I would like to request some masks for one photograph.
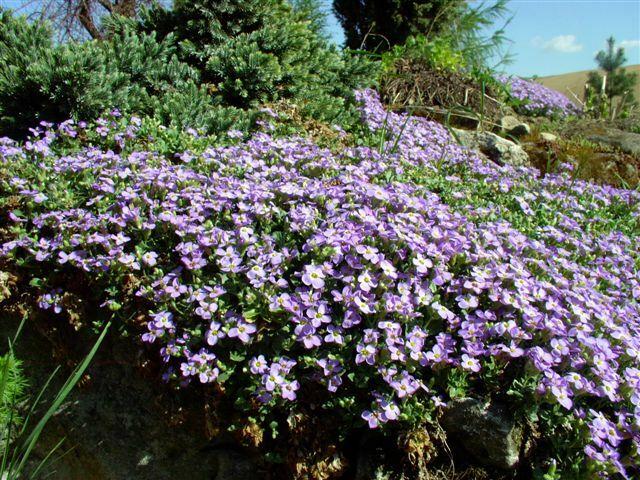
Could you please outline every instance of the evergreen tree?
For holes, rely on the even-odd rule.
[[[200,86],[200,76],[198,70],[177,59],[178,46],[172,34],[159,41],[155,33],[136,32],[127,21],[121,18],[110,23],[109,40],[78,43],[56,44],[52,39],[52,30],[45,25],[29,22],[23,17],[15,17],[4,11],[0,17],[0,136],[21,137],[41,121],[58,122],[73,118],[88,120],[94,119],[106,110],[116,108],[125,113],[155,117],[165,124],[180,127],[202,127],[212,131],[228,128],[238,120],[238,112],[217,107],[204,85]]]
[[[627,60],[623,47],[616,48],[614,36],[607,39],[607,48],[598,52],[595,59],[600,69],[605,73],[606,80],[598,71],[590,72],[588,80],[589,85],[598,92],[602,92],[602,86],[605,86],[604,91],[608,104],[608,108],[611,116],[615,116],[614,103],[614,99],[619,98],[619,103],[616,111],[621,112],[627,107],[635,102],[633,89],[637,81],[637,74],[626,72],[623,67]]]
[[[13,17],[9,11],[0,14],[0,135],[21,136],[40,121],[62,121],[74,116],[91,119],[107,107],[121,103],[126,94],[127,87],[124,75],[110,69],[103,56],[92,48],[92,44],[73,44],[55,45],[52,39],[52,31],[45,25],[30,23],[23,17]]]
[[[210,86],[210,90],[220,105],[250,109],[262,103],[287,99],[296,101],[306,113],[322,120],[334,121],[345,113],[345,101],[352,97],[353,89],[363,84],[371,70],[367,62],[340,51],[319,34],[317,26],[310,17],[312,5],[308,1],[296,2],[296,9],[286,0],[176,0],[173,10],[155,8],[146,15],[141,25],[142,29],[159,31],[162,35],[174,34],[179,41],[181,58],[200,71],[202,81]]]
[[[495,0],[491,2],[482,2],[473,6],[469,5],[461,9],[442,34],[449,42],[454,50],[458,51],[463,57],[467,66],[476,70],[488,69],[492,70],[498,66],[510,63],[512,56],[505,50],[509,42],[505,35],[505,29],[511,20],[510,12],[508,8],[508,0]]]
[[[333,9],[345,32],[347,46],[353,49],[363,48],[374,51],[385,51],[395,45],[402,44],[411,35],[437,35],[446,31],[456,17],[460,15],[466,3],[464,0],[333,0]]]
[[[113,108],[132,114],[154,117],[167,126],[203,128],[211,133],[247,127],[261,104],[285,100],[295,103],[301,113],[326,121],[342,123],[357,117],[353,104],[353,91],[367,82],[372,73],[371,63],[338,50],[322,37],[309,0],[299,0],[294,9],[288,0],[176,0],[174,9],[166,10],[158,6],[145,13],[142,22],[122,15],[103,19],[104,39],[82,42],[56,43],[49,27],[4,12],[0,18],[0,135],[21,136],[40,121],[58,122],[71,118],[90,120]]]
[[[322,0],[290,0],[295,12],[299,14],[308,21],[312,30],[317,34],[323,37],[327,36],[326,27],[327,29],[327,14],[323,9],[322,4]]]

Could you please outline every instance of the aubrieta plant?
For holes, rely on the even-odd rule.
[[[588,467],[605,475],[637,476],[640,459],[640,249],[638,245],[640,193],[578,181],[568,164],[562,173],[543,176],[531,168],[496,165],[457,145],[443,126],[420,118],[385,111],[375,91],[358,91],[364,128],[369,131],[357,146],[336,153],[300,138],[257,133],[245,141],[232,131],[222,146],[199,147],[167,159],[150,148],[142,151],[139,121],[103,119],[91,125],[42,126],[24,146],[5,138],[0,143],[2,195],[12,238],[2,245],[1,253],[38,288],[41,307],[61,316],[78,287],[104,308],[115,311],[127,331],[139,331],[141,340],[156,348],[166,366],[165,379],[184,387],[210,383],[254,416],[268,422],[270,412],[287,412],[306,402],[329,410],[345,420],[380,429],[388,423],[414,425],[429,419],[453,397],[502,395],[509,391],[545,409],[563,412],[590,460]]]
[[[581,109],[574,103],[561,93],[535,82],[518,77],[504,75],[500,75],[495,78],[509,88],[509,92],[511,96],[517,103],[517,108],[521,113],[529,115],[555,117],[565,117],[571,115],[577,115],[581,113]]]

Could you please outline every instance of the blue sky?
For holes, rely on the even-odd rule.
[[[509,5],[513,13],[513,19],[507,30],[507,36],[514,42],[511,48],[516,55],[515,62],[507,68],[510,73],[526,76],[535,75],[543,76],[594,68],[594,57],[597,52],[605,47],[605,39],[612,35],[625,49],[629,65],[640,63],[640,0],[512,0]]]
[[[505,68],[508,73],[524,76],[538,75],[543,76],[595,68],[594,57],[597,51],[605,47],[605,38],[613,35],[620,45],[625,46],[629,65],[640,64],[640,0],[511,0],[509,4],[513,15],[513,20],[507,28],[507,35],[513,42],[510,48],[515,55],[515,62]],[[342,43],[344,37],[337,21],[330,13],[332,0],[322,0],[329,15],[329,30],[336,43]],[[0,0],[0,6],[15,7],[22,0]],[[476,4],[481,2],[471,1]]]
[[[507,35],[513,42],[510,48],[515,55],[514,63],[506,67],[507,73],[525,76],[543,76],[591,69],[595,67],[594,57],[597,51],[604,48],[606,38],[613,35],[618,43],[623,42],[627,56],[629,65],[640,63],[640,0],[511,0],[509,6],[514,18],[506,30]],[[343,40],[343,35],[335,18],[329,18],[329,29],[334,39],[340,44]],[[325,0],[325,6],[329,12],[331,1]]]

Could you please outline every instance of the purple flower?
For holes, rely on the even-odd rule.
[[[246,344],[251,342],[251,335],[256,332],[257,328],[254,324],[241,321],[239,321],[236,326],[233,327],[228,331],[227,336],[230,338],[238,338],[241,342]]]
[[[254,357],[250,362],[250,369],[251,373],[256,374],[265,374],[268,370],[268,365],[264,356],[260,354],[258,357]]]
[[[143,263],[148,266],[151,267],[155,266],[157,263],[158,254],[154,252],[147,252],[143,254],[141,258]]]
[[[366,410],[362,413],[361,417],[367,422],[370,429],[376,429],[382,423],[384,423],[384,419],[381,412],[373,411],[373,412]]]
[[[302,342],[306,349],[312,349],[321,345],[322,341],[320,337],[316,333],[316,329],[311,325],[301,325],[296,328],[295,333],[297,334],[298,340]]]
[[[173,314],[167,311],[163,311],[155,314],[150,314],[150,317],[153,318],[155,327],[159,329],[171,329],[175,328],[175,324],[173,322]]]
[[[268,392],[271,392],[282,385],[285,381],[284,377],[282,374],[282,368],[277,364],[272,364],[268,373],[263,374],[263,382],[265,387]]]
[[[380,401],[379,404],[382,411],[382,415],[386,421],[390,421],[397,420],[400,415],[400,410],[398,406],[394,402],[388,401]]]
[[[473,372],[479,372],[481,368],[478,360],[464,353],[461,357],[460,364],[463,369]]]
[[[565,409],[570,410],[573,405],[571,398],[571,393],[568,387],[560,385],[553,385],[551,388],[551,392],[559,404],[562,405]]]
[[[394,380],[390,382],[390,386],[396,391],[398,398],[403,398],[408,396],[412,396],[415,392],[420,386],[419,382],[415,380],[416,379],[407,373],[409,372],[403,372],[399,380]]]
[[[315,289],[322,289],[326,283],[324,281],[325,277],[324,273],[321,267],[316,266],[312,265],[307,265],[305,269],[302,279],[304,284],[310,286]]]
[[[286,399],[292,401],[296,400],[296,392],[300,387],[299,381],[293,381],[283,384],[281,387],[281,396]]]

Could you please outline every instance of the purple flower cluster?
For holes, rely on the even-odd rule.
[[[561,116],[576,115],[581,113],[581,109],[564,95],[557,91],[546,87],[536,82],[523,79],[519,77],[510,77],[505,75],[501,75],[496,77],[499,82],[509,87],[512,97],[522,102],[521,108],[524,113],[533,115],[552,116],[557,115]]]
[[[46,310],[50,309],[57,314],[61,313],[63,309],[61,304],[62,300],[62,289],[57,288],[47,293],[42,295],[41,295],[38,301],[38,305],[41,309]]]
[[[184,383],[217,383],[237,392],[249,391],[266,406],[304,400],[305,390],[319,387],[337,399],[358,392],[371,400],[358,411],[371,428],[399,419],[405,405],[441,406],[448,393],[442,372],[455,371],[474,382],[499,366],[520,365],[538,380],[538,401],[559,405],[588,426],[591,440],[585,451],[604,468],[632,476],[640,458],[640,248],[637,241],[640,193],[576,181],[568,172],[540,178],[536,170],[495,165],[456,144],[442,125],[385,111],[373,90],[357,92],[365,125],[382,139],[381,148],[355,147],[336,153],[300,138],[276,138],[260,132],[245,142],[229,139],[230,146],[210,147],[201,152],[187,152],[175,163],[154,153],[125,148],[134,131],[124,136],[107,122],[99,123],[100,135],[121,135],[123,153],[90,146],[56,155],[55,142],[78,131],[70,126],[38,132],[27,149],[5,139],[0,142],[0,164],[7,175],[2,187],[22,199],[21,213],[12,227],[16,238],[1,245],[0,253],[48,273],[71,268],[103,288],[105,306],[149,304],[148,325],[141,339],[158,347],[169,377]],[[41,301],[43,308],[54,307],[64,285],[51,284]]]

